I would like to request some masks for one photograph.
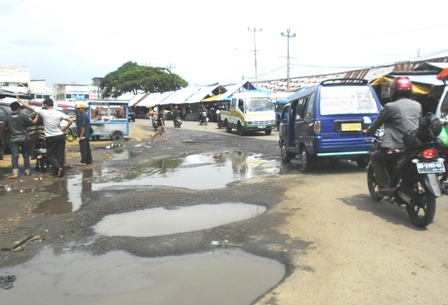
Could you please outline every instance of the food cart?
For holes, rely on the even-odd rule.
[[[102,136],[109,136],[112,140],[117,141],[123,140],[123,136],[128,136],[130,132],[130,124],[128,119],[129,111],[128,101],[104,100],[87,100],[88,108],[88,113],[93,131],[92,138],[97,139]]]

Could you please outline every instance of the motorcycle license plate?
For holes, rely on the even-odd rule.
[[[445,171],[445,167],[443,162],[420,162],[415,165],[417,165],[417,169],[419,174],[438,173],[444,173]]]

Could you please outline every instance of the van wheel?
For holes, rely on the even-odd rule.
[[[356,162],[359,168],[363,169],[367,167],[370,161],[370,156],[363,156],[359,157],[356,161]]]
[[[240,136],[244,136],[245,134],[245,132],[241,124],[239,123],[241,122],[238,122],[237,129],[237,131]]]
[[[316,163],[316,156],[313,156],[306,152],[304,148],[301,153],[302,161],[302,169],[305,171],[310,171],[314,170]]]
[[[226,131],[227,133],[231,133],[232,129],[229,125],[228,121],[226,119],[225,123]]]
[[[272,129],[267,129],[269,130],[265,130],[265,134],[268,135],[270,135],[272,133]]]
[[[294,154],[290,152],[287,151],[285,142],[282,142],[280,146],[281,152],[281,156],[283,164],[284,163],[289,163],[290,161],[294,156]]]

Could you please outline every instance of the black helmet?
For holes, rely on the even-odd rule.
[[[390,97],[391,101],[395,101],[399,97],[405,97],[410,98],[412,94],[412,83],[408,77],[396,77],[392,82],[389,87]]]

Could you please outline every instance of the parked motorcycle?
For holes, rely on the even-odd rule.
[[[182,123],[182,121],[180,117],[181,116],[179,116],[175,118],[174,123],[174,127],[176,127],[180,128]]]
[[[201,113],[200,111],[200,115],[199,122],[200,120],[200,125],[205,124],[203,125],[207,125],[208,120],[209,120],[207,116],[207,112],[206,111],[202,111]]]
[[[415,225],[423,228],[429,225],[434,219],[436,208],[436,198],[442,196],[442,187],[438,177],[445,172],[444,159],[439,157],[440,142],[435,141],[431,141],[421,143],[417,145],[406,148],[403,152],[396,153],[396,157],[384,164],[389,177],[392,190],[387,200],[400,206],[404,204],[411,221]],[[376,202],[381,200],[385,197],[379,193],[374,171],[371,162],[368,167],[367,175],[368,187],[371,196]],[[373,146],[377,151],[381,146],[381,141],[384,134],[384,129],[378,129],[372,141]]]

